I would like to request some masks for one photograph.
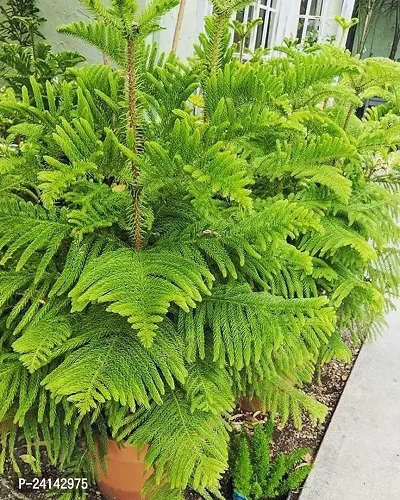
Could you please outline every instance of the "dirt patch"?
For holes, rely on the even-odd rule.
[[[44,500],[49,500],[49,490],[37,485],[39,489],[34,489],[32,484],[32,486],[20,484],[19,478],[12,468],[12,464],[7,460],[5,464],[5,468],[4,475],[0,476],[0,500],[12,499],[29,500],[27,499]],[[30,465],[24,462],[20,457],[26,455],[26,447],[22,446],[17,446],[14,451],[17,461],[22,473],[21,477],[28,483],[33,483],[37,476],[32,471]],[[40,478],[44,478],[51,481],[53,485],[56,479],[60,477],[58,470],[50,464],[46,451],[42,448],[41,453],[42,474]],[[87,500],[106,500],[104,496],[95,488],[90,488],[86,490],[87,494]],[[46,485],[50,484],[47,481]]]

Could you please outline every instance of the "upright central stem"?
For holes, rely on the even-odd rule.
[[[223,15],[219,14],[217,17],[217,27],[211,55],[210,68],[210,73],[216,72],[219,68],[220,64],[221,50],[221,42],[224,30],[225,24],[225,20]]]
[[[37,57],[36,45],[35,40],[34,30],[32,26],[29,27],[29,32],[30,40],[32,51],[32,55],[33,61],[36,61]]]
[[[132,38],[127,41],[127,65],[128,119],[128,125],[132,135],[132,149],[135,154],[137,151],[137,139],[138,117],[137,94],[137,76],[135,50],[135,40]],[[140,250],[142,246],[140,207],[141,209],[140,187],[138,186],[139,170],[138,165],[132,160],[131,167],[134,184],[132,191],[132,198],[134,218],[134,245],[136,250]]]

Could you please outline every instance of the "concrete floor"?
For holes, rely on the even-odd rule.
[[[314,468],[307,481],[299,500],[400,500],[400,302],[397,310],[388,316],[389,327],[382,338],[371,344],[367,344],[363,347],[319,451]]]

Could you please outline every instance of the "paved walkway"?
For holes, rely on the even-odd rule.
[[[314,468],[307,481],[300,500],[400,500],[400,302],[397,312],[393,312],[388,316],[389,330],[376,343],[368,344],[363,347],[319,451]]]

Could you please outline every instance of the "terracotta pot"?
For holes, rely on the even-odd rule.
[[[99,474],[100,478],[99,485],[101,492],[105,495],[108,500],[142,500],[141,492],[145,482],[153,471],[146,471],[144,460],[147,450],[146,448],[140,453],[134,446],[128,445],[129,446],[119,448],[116,442],[110,439],[108,442],[108,454],[106,458],[107,466],[107,477],[101,469]]]
[[[2,431],[2,430],[9,431],[13,430],[12,429],[13,424],[12,420],[6,420],[2,422],[0,422],[0,436]]]
[[[254,412],[259,411],[265,413],[267,412],[267,410],[260,400],[258,398],[254,397],[250,399],[246,398],[242,398],[239,403],[240,409],[244,412]]]
[[[268,414],[269,410],[265,403],[261,401],[258,397],[254,396],[252,397],[242,397],[239,402],[240,409],[244,412],[257,412],[257,411]],[[288,378],[284,378],[286,384],[294,388],[296,385],[293,381]]]

